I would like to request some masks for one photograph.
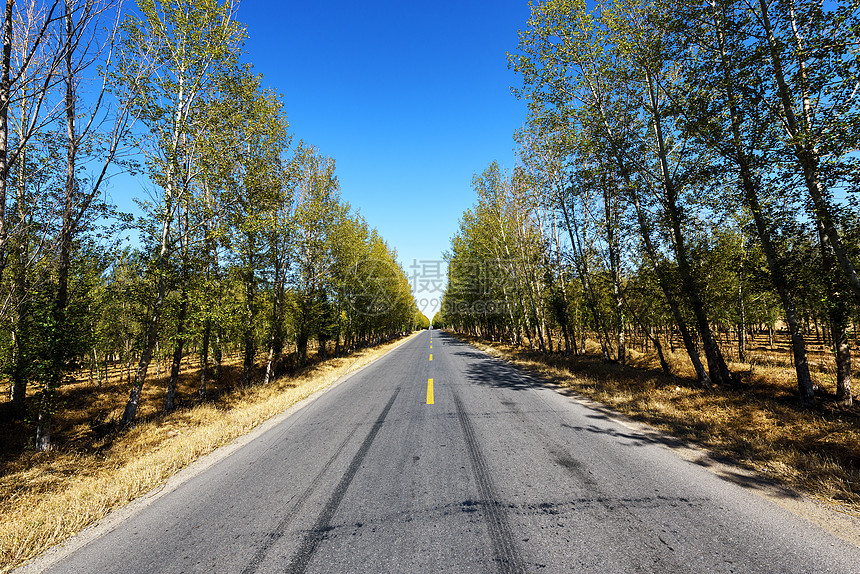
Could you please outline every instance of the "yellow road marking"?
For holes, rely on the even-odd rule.
[[[432,349],[432,343],[430,346],[430,349]]]
[[[427,394],[427,404],[434,404],[433,383],[433,379],[429,377],[428,381]]]
[[[432,361],[433,359],[433,357],[432,352],[429,356],[429,360]]]

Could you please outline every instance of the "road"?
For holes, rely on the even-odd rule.
[[[728,572],[839,573],[860,572],[860,548],[834,536],[776,504],[678,455],[665,441],[619,422],[439,331],[421,333],[318,398],[264,434],[49,567],[47,572],[213,572],[260,573],[581,572]]]

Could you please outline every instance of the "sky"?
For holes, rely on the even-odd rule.
[[[510,170],[515,160],[513,135],[526,118],[526,105],[511,94],[511,86],[519,86],[519,76],[507,67],[506,53],[517,50],[517,31],[524,28],[530,11],[526,0],[349,1],[345,0],[274,1],[242,0],[236,18],[247,27],[246,58],[264,78],[264,84],[282,94],[294,137],[313,145],[336,162],[342,198],[358,210],[395,250],[406,273],[424,275],[413,282],[419,307],[430,317],[436,308],[429,304],[440,296],[435,264],[449,248],[461,214],[476,201],[470,180],[493,161]]]

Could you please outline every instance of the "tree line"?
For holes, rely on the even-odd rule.
[[[395,252],[340,196],[334,161],[306,142],[293,143],[281,97],[267,87],[241,55],[245,30],[235,17],[236,5],[232,0],[139,0],[136,6],[124,6],[120,0],[7,0],[2,25],[3,51],[0,69],[0,352],[3,379],[8,383],[11,416],[33,422],[37,450],[51,449],[51,420],[62,410],[61,387],[87,371],[99,386],[107,376],[108,365],[123,364],[129,392],[121,423],[133,422],[152,361],[170,360],[163,408],[174,409],[181,365],[193,353],[199,362],[199,395],[205,397],[209,381],[220,376],[225,353],[241,354],[243,384],[271,381],[289,365],[301,368],[313,347],[322,358],[395,336],[423,322]],[[106,198],[110,181],[125,174],[147,180],[147,195],[138,199],[140,216],[120,213]]]
[[[587,336],[597,341],[605,361],[626,361],[630,336],[657,352],[664,371],[670,371],[661,345],[677,336],[701,384],[738,385],[741,380],[728,368],[727,351],[745,361],[747,339],[756,326],[785,326],[801,402],[816,400],[807,351],[809,337],[823,331],[833,353],[837,402],[851,405],[851,334],[860,310],[860,283],[856,268],[860,235],[857,199],[860,126],[858,43],[860,12],[856,3],[795,0],[572,0],[533,2],[531,17],[509,62],[523,82],[514,92],[529,104],[529,119],[515,135],[519,161],[509,174],[493,163],[473,180],[478,203],[463,215],[449,255],[449,280],[443,308],[444,323],[458,329],[530,344],[546,352],[558,351],[579,353]]]

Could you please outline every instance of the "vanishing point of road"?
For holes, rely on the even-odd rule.
[[[159,572],[312,573],[534,572],[657,573],[693,572],[860,573],[860,549],[757,493],[755,477],[729,481],[689,457],[680,456],[670,439],[614,419],[610,412],[569,396],[444,333],[426,330],[319,396],[248,443],[94,537],[87,544],[43,565],[51,573]]]

